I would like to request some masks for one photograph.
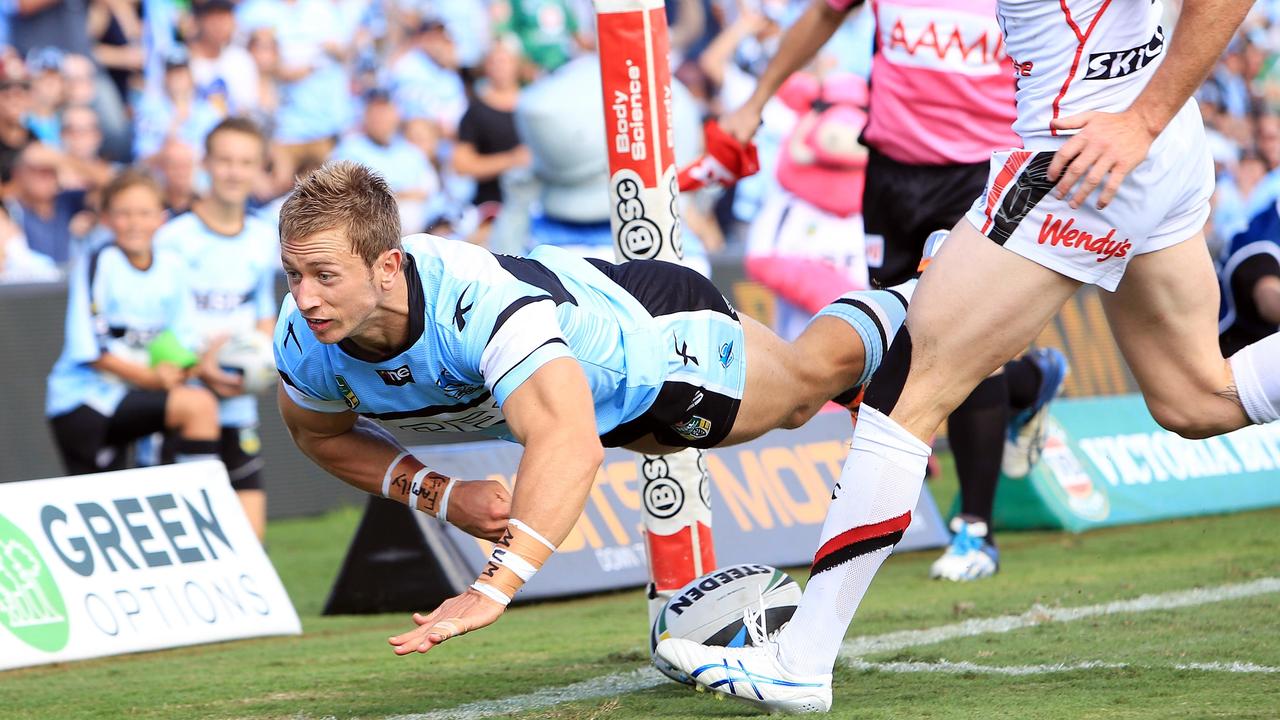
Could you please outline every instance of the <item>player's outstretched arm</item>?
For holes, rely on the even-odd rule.
[[[432,472],[384,429],[352,412],[328,413],[310,411],[297,405],[282,387],[278,393],[278,402],[283,420],[300,450],[325,470],[360,490],[392,499],[433,516],[440,517],[476,537],[496,542],[506,527],[510,500],[507,490],[499,483],[492,481],[460,481]]]
[[[1120,113],[1089,112],[1052,121],[1056,130],[1080,130],[1057,151],[1048,171],[1049,179],[1057,181],[1056,191],[1058,198],[1065,198],[1079,182],[1070,202],[1072,207],[1079,207],[1093,190],[1106,181],[1098,200],[1099,209],[1109,204],[1126,175],[1145,159],[1151,144],[1206,78],[1252,5],[1254,0],[1184,0],[1166,57],[1129,109]]]
[[[604,454],[596,429],[593,402],[585,375],[575,359],[561,356],[542,365],[508,397],[502,408],[514,435],[525,447],[512,500],[510,523],[477,581],[462,595],[449,599],[429,615],[414,614],[415,630],[388,639],[398,655],[427,651],[449,638],[489,625],[498,619],[515,592],[531,577],[568,534],[580,516]]]
[[[763,71],[751,96],[745,104],[722,118],[720,122],[723,129],[744,144],[751,139],[759,125],[761,114],[765,105],[787,78],[807,65],[841,25],[851,9],[862,4],[862,0],[810,0],[809,4],[794,24],[785,31],[776,53]]]

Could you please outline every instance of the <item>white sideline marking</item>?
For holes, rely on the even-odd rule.
[[[1090,661],[1068,664],[1053,664],[1010,666],[987,666],[965,661],[956,662],[944,660],[933,662],[896,662],[874,663],[853,657],[846,665],[856,670],[874,670],[882,672],[901,673],[983,674],[1011,676],[1024,676],[1098,669],[1170,669],[1186,671],[1200,671],[1238,673],[1280,673],[1280,667],[1261,666],[1251,663],[1234,662],[1194,663],[1171,665],[1152,665]]]
[[[1036,606],[1022,614],[970,620],[921,630],[902,631],[853,638],[842,645],[842,658],[853,668],[873,667],[884,670],[897,666],[929,666],[936,669],[939,663],[867,663],[859,659],[866,654],[891,651],[985,634],[1000,633],[1052,622],[1069,622],[1105,615],[1146,612],[1203,605],[1280,592],[1280,578],[1263,578],[1251,582],[1141,596],[1136,598],[1086,606],[1063,608]],[[632,671],[607,675],[556,688],[549,688],[497,700],[476,702],[427,713],[396,716],[387,720],[472,720],[548,708],[562,703],[609,697],[659,686],[671,682],[652,667],[642,667]],[[950,664],[967,668],[949,672],[983,672],[1014,675],[1017,670],[1029,668],[1063,668],[1044,672],[1059,672],[1076,669],[1126,667],[1122,664],[1084,663],[1073,665],[1000,668],[961,663]],[[1176,669],[1271,673],[1280,669],[1246,663],[1194,663],[1172,666]],[[924,670],[896,670],[900,672],[915,672]]]
[[[1280,592],[1280,578],[1263,578],[1252,582],[1142,596],[1132,599],[1079,607],[1053,608],[1036,605],[1023,614],[972,620],[920,630],[899,631],[876,636],[857,637],[845,642],[841,649],[843,654],[858,657],[877,652],[889,652],[901,649],[990,633],[1001,633],[1051,622],[1069,622],[1098,616],[1125,613],[1137,613],[1194,606]]]

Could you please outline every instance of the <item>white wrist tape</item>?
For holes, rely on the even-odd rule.
[[[414,474],[411,484],[407,500],[409,507],[416,510],[417,509],[417,498],[419,497],[424,478],[430,473],[430,469],[425,466]]]
[[[443,522],[448,522],[447,515],[449,502],[452,490],[457,482],[457,478],[450,478],[442,494],[437,514],[437,518]]]
[[[528,582],[539,569],[522,556],[496,545],[491,553],[491,559],[515,573],[523,582]]]
[[[504,606],[508,605],[512,599],[493,586],[487,584],[483,584],[477,581],[473,583],[470,587],[484,595],[490,599]]]
[[[517,519],[511,517],[508,524],[521,530],[535,540],[539,542],[549,550],[554,553],[557,549],[555,545],[541,535],[528,525]]]
[[[406,451],[400,453],[391,461],[384,474],[382,485],[382,497],[389,497],[390,491],[391,483],[395,469],[404,458],[411,454]]]

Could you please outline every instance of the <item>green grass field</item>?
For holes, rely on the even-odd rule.
[[[1280,509],[1100,531],[1079,537],[1047,532],[1002,535],[1002,573],[991,580],[959,586],[925,579],[935,552],[904,554],[888,560],[849,633],[870,650],[837,671],[834,718],[861,718],[1277,718],[1280,711],[1280,581],[1280,517]],[[321,617],[320,610],[359,516],[351,509],[316,518],[276,522],[269,529],[269,552],[303,619],[304,636],[234,642],[0,673],[0,718],[382,718],[386,717],[673,718],[754,716],[749,707],[648,679],[644,603],[639,591],[513,608],[496,626],[446,644],[426,656],[394,657],[385,638],[409,628],[408,616]],[[1021,615],[1023,627],[1003,632],[961,622]],[[1182,608],[1166,594],[1195,588],[1210,591]],[[961,627],[949,640],[921,633],[884,637],[885,633]],[[1101,609],[1099,604],[1156,594],[1165,600]],[[955,485],[944,480],[930,487],[946,508]],[[1246,587],[1248,596],[1224,600],[1222,586]],[[545,701],[565,685],[574,702]],[[444,712],[465,705],[463,714]]]

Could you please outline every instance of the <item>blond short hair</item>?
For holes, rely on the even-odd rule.
[[[392,249],[402,249],[399,213],[394,196],[384,178],[366,166],[350,161],[328,162],[297,181],[292,194],[283,205],[280,216],[279,229],[281,241],[299,240],[324,231],[345,230],[353,252],[371,268],[383,253]]]

